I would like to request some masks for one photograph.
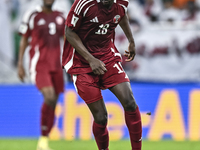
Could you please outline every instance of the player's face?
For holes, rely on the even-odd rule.
[[[102,3],[105,7],[110,8],[112,5],[114,1],[115,0],[101,0]]]
[[[44,6],[49,7],[51,7],[53,4],[55,0],[43,0]]]

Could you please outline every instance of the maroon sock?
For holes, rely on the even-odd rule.
[[[142,129],[141,118],[139,108],[138,106],[137,109],[133,112],[125,111],[125,121],[128,128],[131,142],[132,150],[141,150],[142,143],[141,139],[142,141]]]
[[[109,141],[109,137],[107,128],[107,124],[105,125],[101,125],[94,122],[93,123],[93,132],[97,145],[99,149],[100,150],[110,150],[108,149]]]
[[[45,103],[43,103],[41,111],[41,135],[44,136],[48,136],[49,133],[54,123],[54,109],[50,106]]]

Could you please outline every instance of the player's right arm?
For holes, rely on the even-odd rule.
[[[18,69],[18,73],[19,79],[23,82],[24,81],[25,73],[24,67],[23,64],[23,59],[24,53],[28,45],[28,38],[26,36],[22,36],[20,42],[19,52],[18,57],[18,63],[17,67]]]
[[[68,27],[66,26],[65,30],[65,34],[66,38],[68,41],[76,50],[86,61],[88,61],[89,64],[94,74],[101,75],[102,75],[108,70],[105,68],[105,64],[103,62],[96,58],[92,55],[89,52],[83,44],[81,40],[77,34]]]
[[[72,6],[67,18],[66,23],[65,32],[65,36],[67,40],[75,49],[89,64],[94,74],[101,75],[105,73],[107,71],[103,62],[93,56],[87,49],[82,42],[76,31],[78,31],[85,13],[84,12],[89,8],[90,2],[90,1],[79,0],[75,0],[74,4]]]
[[[21,36],[20,45],[19,45],[18,62],[17,67],[18,71],[18,75],[19,79],[23,82],[24,81],[25,73],[24,67],[23,64],[23,59],[24,53],[29,43],[28,44],[28,39],[30,36],[31,32],[29,24],[30,18],[33,13],[32,13],[33,11],[31,10],[29,11],[27,11],[24,15],[21,23],[19,27],[19,33]]]

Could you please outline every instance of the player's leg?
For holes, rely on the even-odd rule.
[[[129,82],[122,82],[110,88],[109,88],[112,93],[114,93],[121,103],[124,109],[125,113],[125,121],[127,125],[129,132],[131,141],[132,149],[133,150],[141,150],[142,140],[142,129],[141,118],[139,108],[136,103],[133,95],[131,87]]]
[[[54,122],[54,117],[55,109],[58,97],[59,96],[55,94],[55,91],[53,87],[43,87],[41,90],[41,91],[43,95],[44,101],[41,108],[41,116],[40,120],[41,124],[40,125],[41,133],[41,137],[39,139],[37,147],[37,150],[50,150],[48,143],[48,137],[51,130],[53,126]]]
[[[117,62],[116,63],[110,64],[106,66],[107,70],[108,70],[102,77],[102,82],[103,80],[102,87],[103,88],[109,88],[112,93],[114,93],[121,103],[124,109],[125,115],[125,121],[127,125],[129,132],[131,141],[132,149],[133,150],[141,150],[141,139],[142,133],[141,118],[140,114],[139,109],[135,101],[129,81],[128,77],[124,71],[121,65],[121,63]]]
[[[81,74],[77,75],[73,75],[72,77],[74,84],[75,87],[77,91],[80,96],[85,102],[88,106],[92,114],[94,119],[93,124],[93,133],[99,150],[108,150],[109,140],[108,132],[107,127],[107,113],[105,105],[102,98],[101,91],[98,85],[99,77],[94,75],[95,74]]]
[[[50,149],[48,145],[48,136],[53,126],[54,122],[54,117],[55,109],[58,98],[58,96],[61,91],[61,88],[63,91],[63,87],[62,87],[64,83],[62,83],[63,79],[64,78],[60,78],[59,79],[60,75],[56,73],[44,72],[40,73],[39,71],[36,76],[36,84],[37,86],[40,90],[43,96],[44,100],[44,101],[41,108],[41,136],[39,139],[38,143],[37,150],[48,150]],[[59,83],[61,87],[57,87]],[[56,77],[57,75],[57,79],[56,81]]]
[[[102,99],[95,102],[88,104],[88,106],[92,114],[94,119],[93,126],[93,132],[96,142],[98,146],[99,150],[110,150],[108,149],[109,143],[109,137],[107,127],[107,112],[103,99]]]
[[[54,122],[54,114],[57,101],[58,97],[58,96],[55,92],[54,88],[52,87],[43,87],[41,90],[41,91],[43,95],[44,101],[42,105],[41,112],[41,132],[42,136],[48,136],[50,132]]]

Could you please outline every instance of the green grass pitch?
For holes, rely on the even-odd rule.
[[[142,150],[200,150],[200,142],[193,142],[189,141],[179,142],[168,140],[163,141],[155,142],[144,140],[143,143]],[[97,150],[97,145],[96,147],[95,141],[91,140],[92,141],[81,141],[77,140],[71,141],[60,140],[58,141],[50,141],[50,147],[54,150]],[[37,140],[35,139],[0,139],[0,150],[36,150]],[[131,148],[129,140],[121,140],[119,141],[111,141],[109,146],[110,150],[131,150]]]

